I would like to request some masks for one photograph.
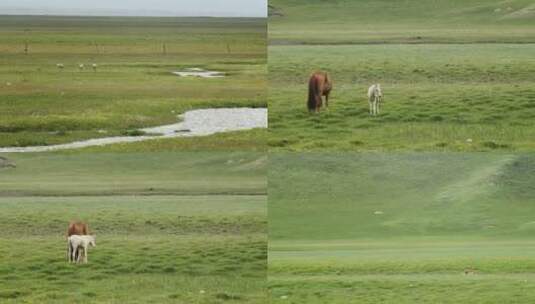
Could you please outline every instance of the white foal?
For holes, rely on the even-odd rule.
[[[95,236],[87,235],[71,235],[68,239],[68,254],[70,258],[70,261],[78,263],[80,262],[83,254],[83,262],[87,264],[87,256],[88,248],[91,244],[91,246],[96,247]],[[82,252],[79,251],[84,251]]]
[[[378,114],[379,114],[379,107],[380,105],[383,101],[383,94],[381,89],[380,84],[374,84],[369,87],[367,95],[370,108],[370,115],[374,116]]]

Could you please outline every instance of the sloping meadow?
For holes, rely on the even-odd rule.
[[[429,302],[456,303],[475,296],[487,303],[501,303],[509,301],[530,302],[535,296],[531,291],[535,270],[535,245],[531,239],[535,225],[532,218],[535,168],[535,157],[531,154],[475,153],[339,153],[280,153],[270,159],[269,187],[269,283],[271,300],[275,303],[289,301],[296,303],[375,303],[379,301],[404,303]]]

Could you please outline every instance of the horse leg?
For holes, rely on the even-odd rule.
[[[80,251],[79,247],[75,247],[77,248],[73,248],[74,254],[73,252],[73,257],[74,263],[79,263],[80,255]]]
[[[380,114],[381,99],[381,98],[380,96],[377,100],[377,113]]]
[[[327,94],[329,93],[325,94],[325,100],[326,108],[328,108],[328,104],[329,94]]]
[[[369,101],[369,114],[372,115],[373,115],[373,105],[372,101]]]
[[[84,263],[87,263],[88,262],[87,251],[87,246],[84,246]]]
[[[75,254],[74,249],[72,245],[73,244],[69,244],[69,261],[72,262],[70,263],[75,262],[75,257],[74,259]]]
[[[71,251],[71,261],[74,263],[76,263],[76,251],[77,249],[73,247]]]

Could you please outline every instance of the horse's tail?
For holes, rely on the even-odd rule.
[[[312,111],[316,109],[318,94],[319,94],[318,89],[318,81],[316,75],[312,75],[309,81],[308,100],[307,104],[309,112],[310,111]]]

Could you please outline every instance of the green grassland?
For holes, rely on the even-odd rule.
[[[296,154],[280,153],[270,158],[269,189],[269,276],[270,296],[273,303],[402,303],[529,303],[534,300],[535,258],[535,244],[531,237],[535,228],[533,217],[534,200],[535,156],[530,154],[478,153],[314,153]]]
[[[284,14],[270,17],[269,78],[270,132],[269,145],[272,150],[324,150],[391,151],[396,150],[445,151],[533,150],[535,93],[532,76],[535,71],[535,61],[531,55],[535,50],[531,40],[509,41],[514,35],[508,31],[526,31],[529,26],[533,27],[533,18],[501,19],[483,17],[490,7],[499,5],[492,1],[351,1],[341,0],[332,5],[322,1],[271,1]],[[306,109],[308,75],[317,70],[329,71],[334,83],[329,109],[317,115],[310,115]],[[366,90],[373,83],[381,83],[385,98],[381,114],[376,117],[369,117]],[[380,29],[388,25],[401,34],[414,35],[412,26],[421,26],[431,33],[414,43],[393,38]],[[372,37],[358,34],[346,33],[341,37],[332,32],[344,33],[343,28],[368,29]],[[521,6],[531,12],[525,1],[509,1],[499,4],[516,8]],[[489,37],[484,32],[472,37],[470,31],[482,28],[504,37]],[[294,31],[304,41],[294,41],[283,33]],[[432,35],[448,34],[440,41],[435,41]],[[278,38],[291,41],[277,44]],[[456,26],[467,30],[458,33]],[[535,37],[532,32],[525,37]]]
[[[265,303],[266,287],[266,202],[265,155],[250,153],[75,153],[11,154],[9,160],[17,166],[0,168],[0,303],[118,303]],[[89,250],[89,263],[85,265],[69,265],[66,260],[66,224],[73,219],[88,221],[90,231],[96,235],[97,246]]]
[[[0,16],[0,110],[2,117],[0,124],[0,146],[23,146],[57,144],[82,139],[125,134],[131,129],[174,123],[177,115],[189,109],[213,107],[234,107],[239,106],[266,107],[265,91],[266,85],[266,19],[177,18]],[[188,67],[197,67],[225,72],[228,77],[215,79],[181,78],[170,73]],[[239,132],[229,139],[234,140],[247,136],[247,132]],[[177,146],[182,147],[181,139],[171,139]],[[66,67],[62,70],[56,67],[59,62]],[[96,73],[91,66],[94,62],[98,65]],[[79,70],[78,64],[85,64],[85,70]],[[171,143],[168,150],[177,150]],[[260,134],[265,140],[267,132]],[[151,142],[134,145],[151,145]],[[27,43],[28,53],[23,52]]]

